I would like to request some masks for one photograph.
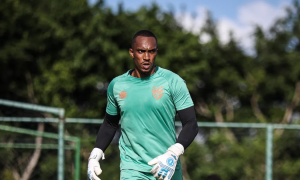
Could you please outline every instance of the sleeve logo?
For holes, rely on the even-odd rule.
[[[127,97],[127,92],[125,91],[121,91],[119,94],[119,98],[122,99],[123,99]]]
[[[162,97],[163,93],[163,86],[154,86],[152,92],[152,93],[154,97],[154,98],[159,99]]]

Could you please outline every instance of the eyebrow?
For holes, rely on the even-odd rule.
[[[158,49],[156,48],[155,48],[147,50],[143,48],[136,48],[137,50],[146,51],[156,51]]]

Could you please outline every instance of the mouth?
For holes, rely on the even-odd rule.
[[[151,64],[149,63],[144,63],[143,65],[142,63],[142,68],[146,70],[148,70],[150,68]]]

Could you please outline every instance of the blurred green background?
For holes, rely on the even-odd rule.
[[[66,108],[66,117],[103,118],[106,105],[106,88],[113,78],[133,68],[133,63],[128,53],[132,37],[139,29],[148,29],[155,33],[158,39],[159,52],[156,59],[157,65],[177,73],[186,81],[195,105],[198,121],[209,122],[235,122],[299,124],[300,116],[300,9],[299,0],[295,0],[290,8],[287,7],[285,16],[279,19],[266,31],[259,26],[254,27],[253,38],[254,49],[252,54],[246,53],[235,38],[233,33],[228,43],[222,43],[217,33],[218,28],[212,14],[208,12],[207,19],[199,34],[194,34],[185,30],[175,18],[172,12],[163,11],[157,4],[141,7],[135,11],[125,11],[120,4],[118,11],[114,12],[101,1],[91,5],[85,0],[60,0],[42,1],[0,0],[0,98],[49,106]],[[202,129],[198,137],[199,141],[194,141],[182,158],[185,178],[193,180],[204,179],[208,174],[217,173],[224,179],[233,180],[259,180],[265,178],[265,133],[252,133],[245,130],[223,129]],[[273,178],[277,180],[297,180],[300,176],[300,131],[286,131],[274,132],[274,169]],[[87,124],[75,124],[66,126],[66,134],[82,138],[81,160],[81,179],[86,179],[87,160],[95,141],[99,125]],[[106,152],[106,159],[101,162],[103,173],[100,177],[105,180],[119,178],[119,153],[116,139]],[[47,168],[57,168],[56,154],[44,152],[41,156],[52,160],[39,163],[29,179],[56,179],[56,174],[47,176]],[[33,116],[29,113],[20,113],[16,110],[0,107],[0,116]],[[12,168],[0,165],[0,177],[7,179],[15,179],[12,174]],[[36,129],[38,124],[5,123],[14,126]],[[72,166],[66,163],[66,179],[72,179]],[[24,167],[17,171],[21,177],[28,163],[24,161],[15,166]],[[204,43],[199,41],[202,32],[209,35],[211,40]],[[47,125],[44,131],[57,132],[57,125]],[[12,140],[17,137],[3,138],[4,142]],[[49,117],[49,115],[40,114],[35,116]],[[0,160],[4,161],[5,155]]]

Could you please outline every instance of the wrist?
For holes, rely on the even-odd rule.
[[[181,143],[177,143],[169,147],[167,151],[169,151],[173,153],[178,157],[184,153],[184,149],[183,145],[179,144]]]
[[[89,161],[90,159],[94,159],[98,161],[102,158],[102,160],[105,159],[104,154],[102,150],[98,148],[94,148],[91,153],[89,157]]]

